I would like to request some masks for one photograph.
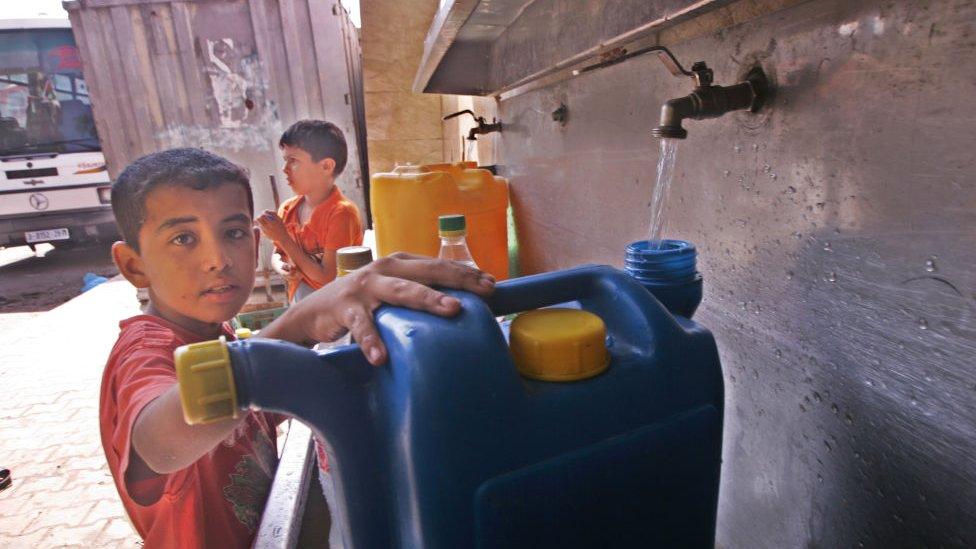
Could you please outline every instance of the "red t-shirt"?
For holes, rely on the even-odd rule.
[[[226,440],[193,464],[183,470],[125,486],[124,475],[129,463],[131,432],[136,419],[143,408],[177,383],[172,352],[181,345],[201,341],[199,337],[172,323],[156,316],[140,315],[120,322],[121,332],[108,360],[102,379],[100,401],[100,429],[103,448],[115,483],[129,517],[148,548],[249,547],[252,543],[277,465],[275,417],[261,413],[249,413],[244,423]],[[162,495],[155,503],[145,506],[135,503],[129,491],[158,490],[162,484]],[[228,325],[223,328],[230,340],[234,337]]]
[[[326,251],[335,251],[343,247],[361,245],[363,240],[363,229],[359,211],[355,204],[344,197],[337,186],[326,200],[315,207],[307,223],[302,224],[298,213],[305,196],[301,195],[290,198],[282,204],[278,212],[290,236],[309,255],[319,255]],[[288,282],[288,299],[291,300],[301,280],[316,290],[322,286],[302,274],[301,278],[290,278]],[[279,247],[278,252],[284,255]]]

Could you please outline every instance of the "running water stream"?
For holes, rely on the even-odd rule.
[[[664,210],[666,206],[674,173],[676,146],[676,140],[663,138],[660,141],[660,154],[657,166],[657,180],[653,192],[650,215],[649,239],[652,247],[656,249],[660,245],[665,227],[664,218]]]
[[[465,146],[462,157],[462,161],[477,161],[475,158],[477,151],[477,140],[471,139],[469,140],[465,140]]]

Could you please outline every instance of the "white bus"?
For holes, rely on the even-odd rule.
[[[0,20],[0,247],[51,242],[58,246],[90,241],[116,239],[117,231],[110,205],[110,181],[96,130],[87,88],[82,73],[81,60],[68,20],[31,19],[27,20]]]

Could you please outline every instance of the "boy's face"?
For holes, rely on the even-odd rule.
[[[257,258],[256,242],[246,192],[238,183],[226,183],[206,190],[197,190],[180,186],[161,186],[151,191],[146,198],[146,218],[139,232],[140,253],[123,243],[117,243],[113,249],[113,255],[122,273],[136,286],[149,288],[152,306],[158,314],[197,333],[207,334],[238,313],[248,298],[253,287]]]
[[[316,162],[308,152],[298,147],[283,145],[281,149],[285,164],[284,171],[289,185],[297,195],[307,195],[317,189],[329,190],[332,186],[335,160],[327,157]]]

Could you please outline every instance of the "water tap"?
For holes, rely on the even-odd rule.
[[[674,76],[689,76],[695,81],[695,87],[690,95],[669,100],[662,106],[659,126],[652,130],[652,135],[659,138],[685,139],[688,133],[682,126],[682,121],[687,118],[698,120],[718,117],[730,111],[748,109],[755,113],[764,104],[768,91],[768,80],[760,67],[753,68],[746,76],[745,81],[728,86],[713,85],[713,73],[703,60],[693,64],[690,71],[684,69],[665,47],[655,46],[646,50],[655,52]]]
[[[488,123],[484,117],[475,115],[469,108],[446,116],[442,120],[446,120],[466,114],[470,115],[474,118],[477,126],[470,129],[467,140],[471,141],[475,141],[479,135],[502,131],[502,123],[493,117],[492,123]]]

